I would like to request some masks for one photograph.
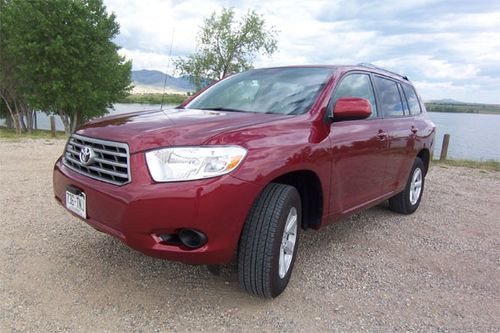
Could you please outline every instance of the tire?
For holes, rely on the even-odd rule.
[[[281,184],[272,183],[267,185],[254,203],[246,219],[240,239],[238,253],[238,269],[240,286],[250,294],[273,299],[284,291],[289,281],[297,253],[300,226],[302,216],[300,195],[297,190],[292,186]],[[295,215],[295,228],[289,228],[290,233],[285,234],[285,226],[292,223]],[[287,244],[287,251],[283,248],[282,244]],[[280,262],[283,266],[280,273]],[[285,262],[289,262],[288,269]],[[284,241],[285,236],[288,241]]]
[[[423,161],[417,157],[414,163],[408,180],[405,189],[400,193],[393,197],[389,199],[389,207],[392,211],[403,214],[410,214],[416,211],[419,206],[423,194],[425,181],[425,167]],[[417,180],[420,179],[420,189],[417,196],[416,189],[418,182],[414,182],[414,180]]]

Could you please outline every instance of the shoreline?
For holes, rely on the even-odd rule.
[[[442,113],[461,114],[479,114],[496,115],[500,115],[500,112],[493,111],[489,112],[487,111],[479,112],[475,112],[457,111],[438,111],[435,110],[431,111],[426,111],[429,113]]]
[[[65,135],[64,131],[56,131],[56,138],[51,138],[51,130],[33,130],[31,135],[24,133],[19,136],[17,136],[14,129],[10,129],[0,126],[0,140],[7,142],[20,142],[30,140],[67,140],[68,137]],[[431,163],[435,165],[442,165],[466,167],[473,169],[478,169],[494,171],[500,171],[500,160],[488,159],[483,160],[461,159],[448,159],[445,161],[441,161],[434,159]]]

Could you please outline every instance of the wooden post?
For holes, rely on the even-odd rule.
[[[56,131],[55,118],[54,116],[50,116],[50,120],[51,134],[52,138],[55,138],[56,136]]]
[[[443,141],[440,156],[440,161],[445,161],[447,157],[448,149],[449,144],[450,136],[449,134],[445,134],[443,138]]]

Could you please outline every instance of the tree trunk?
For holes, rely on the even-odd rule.
[[[71,133],[74,133],[79,123],[79,119],[78,114],[77,112],[74,112],[71,121]]]
[[[29,105],[25,103],[23,103],[19,106],[21,107],[21,112],[22,114],[24,119],[26,119],[26,128],[29,134],[33,133],[32,132],[33,126],[33,111]]]
[[[14,104],[17,117],[17,119],[23,132],[26,132],[26,125],[24,121],[24,116],[23,118],[22,110],[20,110],[20,108],[16,100],[14,98]]]
[[[16,129],[16,134],[19,135],[20,135],[21,131],[19,124],[16,120],[15,114],[7,99],[4,95],[0,94],[0,96],[4,101],[10,114],[12,121],[13,122]]]
[[[68,115],[63,111],[59,111],[57,112],[61,119],[63,123],[65,130],[65,134],[69,136],[71,134],[70,119]]]
[[[20,136],[21,134],[21,128],[19,114],[17,113],[15,114],[13,119],[16,126],[15,125],[16,129],[16,135]]]
[[[33,129],[33,112],[32,108],[28,105],[26,105],[26,114],[28,129],[28,133],[29,131],[30,135]]]

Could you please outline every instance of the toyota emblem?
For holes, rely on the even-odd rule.
[[[88,165],[92,164],[94,160],[95,154],[94,150],[90,147],[89,146],[85,146],[83,147],[82,147],[79,153],[79,157],[80,161],[83,165]]]

